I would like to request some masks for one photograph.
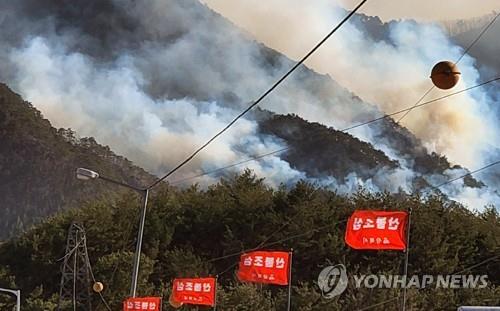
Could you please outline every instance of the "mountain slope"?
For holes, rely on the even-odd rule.
[[[73,128],[74,123],[80,135],[94,136],[101,142],[107,137],[107,143],[115,150],[139,151],[153,155],[139,164],[155,172],[162,172],[179,162],[197,146],[192,141],[216,131],[206,120],[197,116],[208,116],[222,124],[227,124],[227,119],[237,114],[295,63],[289,58],[257,42],[221,16],[194,0],[172,0],[143,2],[104,0],[100,2],[40,0],[0,2],[0,76],[25,95],[37,98],[40,103],[63,98],[53,105],[79,121],[65,119],[51,120]],[[438,154],[430,154],[410,132],[389,119],[370,126],[373,133],[372,145],[335,129],[379,117],[384,114],[330,78],[302,66],[262,103],[262,108],[274,111],[260,118],[247,114],[248,121],[260,129],[259,136],[247,140],[258,145],[267,136],[295,149],[280,156],[293,167],[310,178],[332,177],[342,182],[351,172],[362,179],[368,179],[382,169],[394,170],[402,166],[401,158],[420,175],[442,175],[454,166]],[[23,104],[29,112],[25,123],[2,117],[1,129],[6,143],[2,150],[2,194],[8,194],[8,199],[1,201],[8,224],[2,230],[5,234],[17,225],[26,225],[61,208],[73,205],[77,198],[95,196],[106,191],[88,184],[83,186],[73,179],[74,167],[89,166],[115,178],[142,184],[132,177],[149,178],[146,173],[90,139],[75,140],[72,132],[55,130],[29,105]],[[389,26],[375,17],[357,15],[353,21],[378,40],[389,40],[384,36]],[[227,152],[238,150],[230,160],[246,158],[256,149],[239,143],[238,137],[224,146]],[[195,169],[209,167],[217,156],[200,153]],[[325,136],[323,140],[312,148],[296,137]],[[43,66],[27,65],[32,59],[43,60]],[[19,109],[2,102],[2,111]],[[20,202],[15,201],[26,191],[31,192]],[[393,154],[379,146],[377,142],[383,142]],[[48,183],[43,176],[54,176],[54,180]],[[292,127],[298,130],[291,135],[287,129]],[[300,117],[287,116],[290,112]]]
[[[484,34],[474,45],[468,53],[477,60],[478,66],[481,70],[483,75],[487,78],[497,75],[500,70],[500,61],[498,55],[500,48],[500,42],[498,39],[498,34],[500,31],[500,21],[497,17],[497,19]],[[478,36],[487,24],[491,21],[494,16],[487,16],[483,22],[477,25],[477,27],[472,27],[466,31],[455,34],[452,38],[453,41],[464,48],[467,48]]]
[[[335,177],[341,184],[349,174],[353,173],[364,179],[371,178],[376,171],[384,168],[393,169],[398,166],[397,162],[391,160],[382,152],[376,149],[370,144],[362,141],[348,134],[328,128],[318,123],[310,123],[294,115],[277,115],[260,123],[260,129],[263,133],[276,136],[284,140],[291,149],[281,157],[290,163],[293,168],[306,172],[309,177]]]
[[[4,84],[0,85],[0,210],[2,220],[0,224],[0,238],[3,238],[25,227],[42,218],[53,214],[57,211],[77,205],[77,202],[92,199],[104,194],[116,192],[116,187],[99,182],[80,182],[75,177],[75,168],[80,167],[89,167],[107,176],[133,184],[140,185],[152,180],[153,177],[124,158],[116,155],[108,148],[97,144],[93,138],[76,139],[72,130],[56,129],[30,104],[24,101]]]

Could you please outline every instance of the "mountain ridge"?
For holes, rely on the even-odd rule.
[[[0,225],[0,238],[4,238],[29,226],[40,219],[53,215],[57,211],[78,206],[79,203],[97,198],[107,194],[119,193],[115,186],[107,185],[101,182],[81,182],[76,180],[75,171],[77,167],[87,167],[115,179],[138,185],[153,181],[154,177],[124,158],[116,155],[107,147],[101,146],[92,138],[77,139],[75,133],[68,129],[54,129],[48,120],[44,119],[41,113],[29,103],[13,92],[4,84],[0,83],[0,181],[0,188],[2,221]]]

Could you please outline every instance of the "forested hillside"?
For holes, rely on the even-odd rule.
[[[344,180],[348,174],[355,173],[365,179],[372,177],[377,170],[384,168],[392,169],[398,166],[397,161],[392,161],[382,152],[376,149],[370,144],[359,140],[349,134],[331,129],[318,123],[310,123],[295,115],[282,116],[277,115],[259,123],[261,131],[266,134],[271,134],[286,141],[291,148],[282,158],[289,162],[293,168],[307,172],[308,176],[317,177],[333,176],[340,181]]]
[[[108,176],[134,184],[140,184],[153,180],[152,176],[126,159],[115,154],[109,148],[100,145],[92,138],[78,139],[70,129],[55,129],[30,103],[23,101],[21,97],[13,92],[4,84],[0,84],[0,213],[0,240],[45,217],[67,208],[78,206],[78,203],[118,191],[116,187],[100,183],[81,183],[76,180],[75,171],[77,167],[88,167]]]
[[[290,148],[280,156],[289,163],[295,169],[306,172],[307,176],[317,178],[334,177],[341,185],[349,174],[354,174],[362,180],[370,179],[381,170],[388,172],[402,166],[401,160],[407,160],[416,174],[412,182],[414,191],[418,191],[430,186],[424,177],[432,175],[446,176],[446,171],[452,169],[462,169],[457,165],[453,165],[443,156],[427,150],[420,141],[413,134],[390,118],[382,119],[377,126],[378,134],[377,139],[391,147],[398,156],[397,160],[392,159],[369,143],[362,141],[348,133],[337,130],[318,123],[309,122],[296,115],[279,115],[264,113],[265,118],[260,118],[259,125],[260,130],[263,134],[275,136],[285,141]],[[464,180],[464,184],[468,187],[481,187],[485,185],[471,176],[467,176]]]
[[[98,198],[105,194],[112,194],[122,189],[102,182],[91,183],[82,183],[77,181],[74,174],[77,167],[88,167],[116,180],[122,180],[134,185],[146,185],[155,178],[125,158],[117,155],[107,147],[101,146],[92,138],[78,138],[76,133],[69,129],[54,129],[38,110],[4,85],[0,84],[0,195],[0,209],[3,220],[0,224],[0,238],[5,238],[58,211],[72,207],[77,207],[80,203]],[[280,156],[294,168],[306,172],[307,177],[322,178],[331,177],[342,183],[348,174],[352,173],[363,179],[369,179],[380,169],[393,169],[401,165],[369,144],[350,135],[317,123],[311,123],[295,115],[279,115],[260,109],[254,112],[262,134],[276,137],[284,141],[290,149]],[[440,174],[451,168],[451,164],[445,158],[435,154],[430,154],[412,134],[388,118],[380,126],[380,139],[385,141],[397,151],[400,157],[412,159],[413,169],[423,175]],[[468,177],[467,186],[482,186],[474,178]],[[418,189],[429,185],[422,179],[414,181]],[[316,87],[323,88],[323,84],[328,82],[320,79]],[[313,72],[307,71],[303,73],[309,76]],[[223,171],[223,175],[229,174]]]
[[[170,310],[168,299],[172,277],[219,275],[218,310],[283,310],[285,305],[286,288],[274,286],[257,286],[238,282],[234,274],[239,251],[258,247],[277,250],[294,249],[292,310],[357,310],[396,297],[399,291],[382,289],[355,289],[351,283],[342,295],[330,300],[322,298],[315,282],[321,269],[329,264],[344,263],[349,274],[375,273],[402,274],[404,253],[394,251],[356,251],[344,246],[345,221],[354,209],[413,210],[409,274],[451,274],[473,266],[467,273],[477,275],[488,274],[489,286],[483,289],[409,289],[408,310],[456,310],[457,305],[500,304],[500,261],[490,259],[500,252],[500,215],[492,208],[476,214],[463,207],[438,196],[423,199],[419,197],[383,194],[370,194],[362,191],[347,197],[300,182],[289,190],[269,188],[249,171],[228,180],[224,180],[204,191],[195,187],[179,190],[164,186],[151,200],[147,218],[139,287],[139,295],[159,295],[164,297],[164,310]],[[67,211],[49,219],[28,232],[0,246],[0,287],[18,287],[23,289],[23,311],[54,310],[59,289],[61,259],[64,255],[67,230],[72,221],[78,221],[85,227],[90,258],[96,279],[105,283],[103,295],[114,310],[119,310],[122,299],[128,295],[134,241],[138,220],[138,201],[134,196],[126,195],[118,199],[86,204],[82,209]],[[370,310],[398,310],[398,299]],[[94,310],[106,310],[95,293],[93,299]],[[6,310],[6,301],[2,298],[1,310]]]
[[[88,166],[109,176],[135,184],[142,184],[151,176],[125,159],[115,155],[109,148],[98,145],[93,138],[77,139],[79,135],[94,136],[97,141],[106,143],[154,173],[161,173],[179,162],[202,143],[192,143],[183,136],[201,137],[214,133],[233,116],[237,114],[295,63],[290,58],[258,42],[233,24],[198,1],[176,0],[129,5],[122,1],[40,1],[24,0],[0,2],[0,39],[1,79],[8,82],[48,115],[52,111],[61,111],[50,116],[53,123],[79,129],[77,133],[53,128],[36,109],[3,86],[0,90],[0,196],[0,206],[4,220],[0,225],[0,238],[7,237],[43,217],[76,204],[77,199],[91,199],[113,188],[103,184],[77,184],[73,174],[75,167]],[[301,65],[274,94],[262,104],[264,118],[248,116],[247,122],[260,129],[260,133],[246,132],[245,139],[227,137],[228,162],[223,162],[218,155],[201,153],[188,175],[238,162],[261,152],[290,147],[290,151],[259,159],[258,163],[280,182],[294,183],[283,176],[308,176],[342,184],[347,175],[355,176],[353,184],[373,182],[373,175],[384,176],[401,168],[410,177],[402,176],[409,192],[428,186],[426,176],[441,180],[464,173],[441,155],[430,153],[412,133],[390,119],[368,125],[371,138],[340,133],[338,128],[381,117],[383,112],[354,94],[326,74],[321,74]],[[351,21],[376,41],[387,41],[390,23],[383,23],[379,18],[358,14]],[[43,54],[47,64],[40,73],[28,60],[38,59]],[[394,184],[382,178],[375,188],[393,191]],[[470,186],[482,186],[471,178]],[[204,121],[215,128],[199,126]],[[275,174],[285,167],[286,174]]]

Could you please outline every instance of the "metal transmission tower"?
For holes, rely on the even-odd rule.
[[[67,310],[80,310],[91,311],[90,282],[88,262],[88,255],[86,249],[86,238],[84,228],[77,223],[73,222],[70,227],[68,233],[66,249],[63,264],[61,269],[62,273],[60,288],[60,294],[58,306],[58,311]]]

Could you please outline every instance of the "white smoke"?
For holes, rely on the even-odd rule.
[[[142,91],[143,80],[128,57],[119,60],[110,68],[98,68],[84,55],[50,47],[47,41],[38,37],[29,41],[26,46],[12,52],[11,60],[18,70],[16,85],[21,89],[26,99],[33,102],[56,127],[73,127],[81,135],[96,136],[102,143],[112,146],[119,154],[123,154],[152,172],[161,173],[177,164],[231,120],[237,111],[227,107],[222,107],[213,102],[202,102],[187,98],[175,100],[154,100]],[[284,147],[269,137],[263,138],[257,136],[257,123],[243,118],[223,136],[212,144],[184,170],[184,175],[202,169],[208,170],[238,161],[249,154],[261,154]],[[269,157],[261,167],[258,163],[252,164],[255,170],[275,181],[274,175],[279,174],[286,178],[301,174],[290,169],[287,163],[276,157]]]
[[[0,50],[3,71],[0,75],[33,104],[57,127],[71,127],[83,136],[92,136],[151,172],[160,174],[172,168],[224,126],[292,65],[286,58],[278,57],[270,67],[259,45],[231,25],[207,13],[196,1],[144,1],[114,0],[118,14],[92,35],[81,30],[85,18],[74,22],[70,16],[61,22],[55,17],[43,18],[24,16],[16,23],[0,10],[0,22],[5,28],[0,35],[5,44]],[[393,25],[389,31],[390,42],[372,40],[352,24],[348,24],[307,63],[317,71],[330,74],[336,80],[387,112],[410,105],[429,87],[428,72],[433,63],[444,58],[456,58],[462,51],[453,45],[436,26],[405,22]],[[487,94],[477,92],[462,95],[411,114],[404,123],[420,137],[430,149],[443,152],[456,163],[475,164],[485,145],[497,146],[492,125],[483,116],[487,107],[479,104],[480,99],[489,98]],[[241,4],[249,24],[233,18],[259,40],[297,60],[341,19],[343,13],[332,1],[321,0],[306,4],[300,1],[271,0],[264,3]],[[308,120],[340,128],[350,126],[354,122],[372,118],[379,112],[336,83],[322,84],[317,80],[303,78],[305,71],[299,70],[262,103],[263,107],[279,113],[295,113]],[[285,147],[281,141],[258,134],[256,120],[244,118],[212,144],[171,180],[181,179]],[[372,179],[364,180],[351,173],[346,180],[320,179],[316,182],[347,192],[356,190],[359,185],[374,191],[411,191],[414,176],[411,159],[402,158],[387,143],[377,140],[377,132],[367,126],[354,133],[403,164],[398,170],[384,169],[374,172]],[[293,182],[308,177],[275,155],[245,165],[274,185]],[[466,56],[460,64],[464,78],[459,88],[479,81],[473,59]],[[33,14],[58,2],[45,1],[31,2]],[[202,184],[212,183],[217,176],[203,176]],[[84,1],[74,1],[75,6],[85,5]],[[83,25],[91,29],[96,25]]]
[[[435,63],[442,60],[457,60],[463,51],[460,47],[453,45],[442,29],[433,24],[419,24],[409,21],[402,21],[388,25],[387,41],[375,41],[351,22],[344,26],[306,63],[318,72],[328,73],[338,82],[366,100],[378,105],[382,111],[389,113],[413,105],[432,85],[429,78],[430,70]],[[205,0],[206,3],[252,34],[259,40],[295,59],[299,59],[347,14],[333,1],[325,0],[315,1],[313,6],[307,1],[272,0],[258,3],[227,0]],[[402,122],[431,150],[445,155],[454,162],[467,166],[477,165],[477,159],[484,150],[490,146],[500,146],[496,134],[498,129],[496,123],[485,114],[489,103],[476,99],[485,95],[478,90],[470,94],[464,93],[428,107],[418,109],[407,116]],[[479,72],[474,66],[474,60],[466,55],[460,62],[462,78],[456,89],[460,89],[479,83]],[[313,112],[300,114],[310,120],[323,122],[326,114],[317,114]],[[436,90],[425,98],[430,99],[450,93]],[[327,117],[337,118],[330,113]]]
[[[412,21],[399,21],[386,24],[387,31],[385,40],[376,40],[351,22],[342,27],[306,64],[315,70],[329,74],[338,82],[366,100],[376,104],[382,111],[389,113],[412,106],[432,85],[429,76],[431,67],[440,60],[458,60],[464,50],[453,44],[438,25],[417,23]],[[452,162],[468,167],[478,167],[487,163],[485,154],[500,147],[499,130],[492,97],[482,89],[476,89],[422,108],[417,108],[402,121],[424,144],[430,150],[447,156]],[[224,0],[202,0],[209,6],[222,14],[266,44],[298,60],[347,14],[335,1],[323,0],[313,2],[303,1],[272,0],[258,3],[252,2]],[[431,99],[480,83],[480,76],[473,59],[466,54],[458,64],[462,73],[460,83],[451,91],[434,90],[423,101]],[[408,159],[401,159],[391,151],[389,147],[378,141],[372,131],[364,128],[355,130],[354,134],[403,163],[404,170],[409,168],[404,163]],[[332,110],[319,113],[312,108],[308,111],[299,111],[300,115],[311,121],[317,121],[331,125],[340,118]],[[352,122],[352,116],[345,114],[347,123]]]
[[[47,0],[43,3],[21,1],[20,8],[11,2],[1,13],[4,29],[0,36],[6,44],[0,54],[4,68],[0,73],[14,88],[30,101],[57,127],[73,128],[80,136],[91,136],[153,173],[161,174],[172,168],[224,126],[250,101],[256,98],[290,66],[291,62],[282,57],[275,59],[272,68],[266,62],[260,46],[247,38],[233,26],[216,18],[196,2],[150,1],[147,5],[124,1],[115,1],[118,13],[112,20],[120,21],[122,12],[130,24],[138,23],[133,33],[124,33],[119,24],[96,30],[94,37],[80,32],[77,26],[68,30],[60,25],[66,23],[64,14],[46,19],[24,16],[23,3],[34,6],[31,11],[37,12],[57,4]],[[346,115],[354,116],[371,109],[339,86],[332,90],[312,85],[304,86],[302,79],[291,78],[263,103],[279,112],[286,113],[290,110],[303,114],[326,115],[324,122],[333,122],[329,116],[337,115],[336,122],[344,126]],[[171,179],[180,179],[284,147],[283,143],[270,137],[257,136],[257,121],[243,118]],[[307,176],[303,173],[293,169],[276,155],[245,165],[275,185],[282,182],[289,184]],[[19,14],[19,24],[8,19]],[[136,37],[145,40],[138,45],[133,44]],[[202,184],[211,181],[213,177],[206,177]],[[311,92],[308,87],[319,90],[318,94]],[[95,38],[107,38],[103,43]],[[85,6],[80,2],[75,2],[76,6]]]

